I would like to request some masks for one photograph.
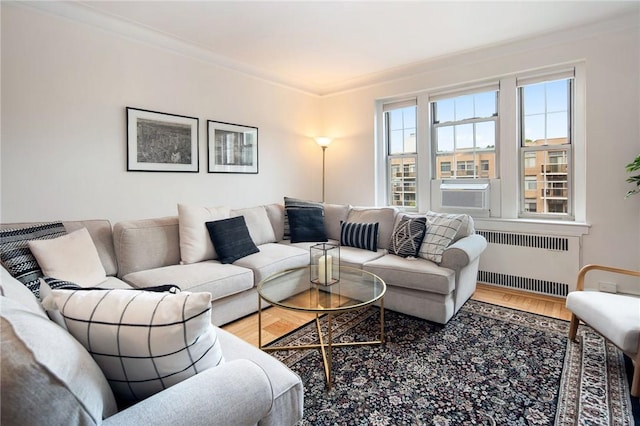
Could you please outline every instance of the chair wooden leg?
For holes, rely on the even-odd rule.
[[[578,317],[574,314],[572,314],[571,319],[571,321],[569,331],[569,339],[573,341],[576,337],[578,326],[580,321]]]

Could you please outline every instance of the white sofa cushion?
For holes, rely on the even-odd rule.
[[[47,318],[34,313],[17,301],[0,296],[1,336],[2,391],[1,396],[3,424],[56,424],[97,425],[102,423],[102,418],[110,416],[117,411],[116,403],[112,392],[101,370],[82,345],[64,330]]]
[[[254,285],[257,285],[263,279],[272,274],[286,269],[299,267],[308,265],[310,257],[309,252],[297,247],[287,244],[270,243],[259,246],[260,252],[252,254],[235,261],[233,265],[251,269],[254,275]]]
[[[229,218],[230,216],[230,208],[225,206],[215,207],[202,207],[182,204],[178,204],[179,233],[181,261],[186,264],[194,263],[202,261],[216,259],[217,255],[205,225],[206,222]]]
[[[230,215],[231,217],[244,216],[247,227],[252,240],[257,245],[276,242],[276,237],[265,207],[263,206],[259,206],[250,208],[231,210]]]
[[[393,231],[394,228],[395,218],[397,210],[393,207],[371,208],[357,208],[355,207],[350,209],[347,219],[347,222],[356,223],[379,223],[379,231],[378,248],[388,249]]]
[[[134,287],[142,289],[167,283],[171,283],[180,287],[182,291],[201,292],[209,292],[212,296],[212,300],[216,300],[242,292],[252,288],[254,284],[253,274],[251,270],[231,264],[222,264],[218,261],[211,260],[187,265],[174,265],[135,272],[124,276],[123,279]]]
[[[223,361],[222,352],[215,330],[211,323],[211,294],[183,292],[177,294],[117,289],[113,290],[54,290],[43,302],[44,309],[58,309],[64,319],[67,329],[89,352],[101,368],[116,395],[125,400],[140,400],[171,386],[206,369],[216,366]]]
[[[75,283],[83,287],[90,287],[98,285],[106,280],[106,272],[100,260],[97,250],[87,229],[83,228],[56,238],[45,240],[35,240],[29,241],[29,247],[41,268],[45,276],[51,277]]]

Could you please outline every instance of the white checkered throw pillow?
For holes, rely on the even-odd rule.
[[[46,309],[59,309],[68,330],[90,353],[102,370],[116,395],[124,400],[141,400],[209,368],[214,367],[224,361],[215,328],[211,325],[211,293],[160,293],[138,290],[113,289],[109,290],[53,290],[43,303]]]

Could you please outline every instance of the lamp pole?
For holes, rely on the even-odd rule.
[[[322,163],[322,202],[326,201],[325,200],[325,153],[327,146],[321,146],[322,150],[322,158],[323,156]]]
[[[325,137],[316,137],[315,139],[317,144],[322,148],[322,154],[323,152],[322,161],[322,202],[326,201],[325,200],[325,153],[327,146],[331,143],[332,139]]]

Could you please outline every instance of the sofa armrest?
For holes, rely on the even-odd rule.
[[[441,266],[455,270],[459,270],[463,267],[473,262],[484,251],[487,246],[486,238],[478,234],[473,234],[462,238],[445,249],[442,258]]]
[[[273,396],[270,382],[265,372],[254,362],[243,359],[237,359],[204,371],[188,379],[158,393],[106,419],[103,425],[138,425],[147,424],[173,426],[182,424],[199,425],[223,424],[228,425],[253,425],[268,414],[272,406]]]

